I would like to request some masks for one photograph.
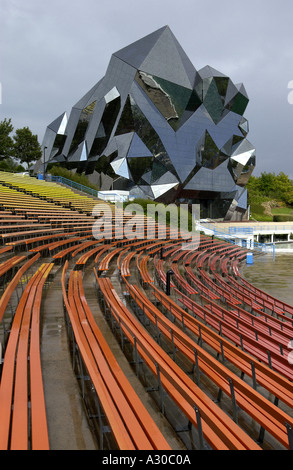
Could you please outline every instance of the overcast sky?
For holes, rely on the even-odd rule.
[[[48,124],[65,111],[69,114],[72,107],[104,74],[113,53],[163,26],[168,25],[197,70],[208,65],[229,76],[234,83],[244,82],[250,101],[245,113],[250,129],[248,139],[256,147],[257,165],[254,175],[258,176],[262,172],[284,172],[293,178],[292,156],[293,152],[293,0],[146,0],[45,0],[0,0],[0,77],[1,89],[0,120],[11,118],[15,129],[27,126],[37,135],[41,143]]]

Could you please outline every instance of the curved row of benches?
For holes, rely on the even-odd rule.
[[[0,301],[0,324],[14,291],[29,270],[5,345],[0,386],[0,449],[49,449],[40,355],[40,308],[44,287],[54,266],[62,268],[62,290],[66,314],[74,339],[73,354],[82,376],[90,376],[95,395],[100,427],[100,448],[104,445],[103,429],[111,429],[111,445],[121,449],[170,449],[169,445],[124,375],[96,324],[86,299],[83,284],[84,275],[95,266],[95,270],[91,271],[99,287],[100,296],[123,338],[131,344],[135,355],[141,359],[161,387],[181,411],[191,425],[197,428],[201,448],[205,441],[212,449],[259,449],[265,431],[270,434],[285,448],[293,448],[292,435],[293,419],[277,404],[281,402],[292,410],[292,367],[289,363],[286,342],[291,339],[293,308],[253,288],[240,276],[237,265],[247,255],[243,249],[201,235],[198,249],[182,249],[182,239],[125,240],[118,234],[117,239],[95,239],[91,228],[95,219],[89,216],[79,224],[76,218],[71,226],[69,210],[74,218],[77,213],[72,209],[56,211],[54,225],[49,221],[53,213],[43,214],[41,226],[45,232],[40,235],[39,221],[42,214],[27,204],[19,213],[9,214],[12,206],[8,203],[2,227],[9,227],[2,237],[0,276],[3,280],[3,294]],[[232,402],[232,417],[211,400],[201,387],[201,376],[207,377],[221,393],[225,393]],[[173,350],[171,355],[163,349],[133,314],[138,308]],[[243,410],[260,428],[260,442],[256,443],[238,423],[238,409]],[[134,309],[120,298],[111,281],[111,277],[118,269],[121,285],[129,294],[135,305]],[[177,354],[193,367],[195,381],[176,363]],[[172,269],[171,296],[166,295],[167,273]],[[252,387],[243,381],[245,375],[251,379]],[[238,370],[241,378],[232,371],[231,365]],[[274,404],[264,396],[273,395]],[[86,379],[81,392],[86,395]],[[46,199],[40,207],[45,211]],[[17,220],[10,216],[25,217]]]
[[[273,391],[275,397],[280,398],[285,403],[292,408],[292,391],[293,391],[291,382],[285,380],[276,373],[272,372],[272,370],[265,367],[262,371],[259,378],[262,383],[269,391],[271,394]],[[152,284],[150,287],[156,291],[157,297],[160,301],[161,305],[165,305],[166,308],[170,307],[170,313],[174,316],[174,312],[178,312],[177,319],[182,321],[183,328],[186,328],[186,322],[188,322],[185,311],[179,308],[176,303],[171,304],[171,300],[164,294],[160,291]],[[259,362],[253,363],[250,355],[244,353],[243,355],[246,360],[246,367],[240,367],[241,372],[244,373],[244,371],[253,378],[256,389],[256,368],[259,374]],[[279,436],[280,441],[282,441],[288,448],[290,439],[292,444],[291,430],[292,428],[292,419],[288,415],[286,423],[283,416],[281,425],[283,429],[281,433],[283,437]],[[291,379],[292,367],[289,365],[287,357],[282,364],[286,366],[287,371]],[[239,366],[239,350],[235,348],[235,353],[234,364]],[[202,325],[197,324],[197,331],[192,330],[198,336],[200,335],[202,340]],[[220,338],[218,351],[224,355],[223,340]],[[124,281],[133,294],[133,290],[125,277]],[[273,432],[273,426],[268,425],[268,427],[261,425],[263,427]],[[150,303],[148,303],[150,308],[158,313],[157,309]],[[166,276],[163,276],[162,281],[165,286]],[[185,295],[185,300],[190,302],[191,300]],[[229,348],[231,353],[231,347],[229,343],[225,343],[229,345],[228,352],[229,357]],[[143,311],[146,312],[146,304],[144,303]],[[178,296],[182,296],[181,292],[177,291]],[[137,301],[138,295],[137,290],[135,296]],[[157,313],[156,316],[156,325],[158,321]],[[174,333],[171,340],[174,341]],[[207,340],[211,345],[211,339]],[[205,300],[209,302],[210,298]],[[169,340],[170,338],[170,329],[169,331]],[[285,371],[284,375],[287,375]],[[206,322],[206,317],[204,319]],[[244,399],[244,404],[246,403]]]
[[[245,433],[203,393],[200,389],[154,341],[151,337],[129,311],[118,297],[109,278],[96,278],[101,292],[111,313],[127,338],[133,345],[139,355],[157,378],[164,389],[183,412],[188,419],[196,428],[201,427],[204,438],[210,444],[212,448],[220,450],[235,449],[241,450],[248,449],[259,449],[258,445]]]
[[[131,295],[135,302],[147,317],[169,340],[175,347],[179,351],[192,363],[197,375],[197,382],[200,378],[199,372],[207,377],[223,392],[230,397],[234,394],[237,405],[256,421],[261,427],[271,433],[285,447],[289,446],[288,440],[287,427],[293,425],[293,420],[275,406],[228,369],[216,359],[208,353],[183,331],[183,329],[177,326],[160,311],[146,296],[136,285],[132,285],[124,278],[127,289]],[[189,328],[188,327],[185,321],[184,323],[185,328]]]
[[[232,287],[227,274],[224,278],[214,270],[213,262],[216,256],[213,252],[208,254],[198,252],[200,270],[195,262],[195,267],[183,264],[185,279],[179,272],[178,266],[170,259],[170,265],[175,275],[174,280],[184,293],[191,295],[197,292],[205,299],[204,306],[189,298],[182,298],[181,302],[205,321],[225,335],[243,349],[253,354],[261,360],[266,362],[276,370],[284,374],[292,381],[293,375],[292,368],[288,360],[289,350],[288,345],[293,336],[293,325],[291,319],[278,311],[278,319],[273,319],[272,314],[277,312],[272,307],[270,315],[261,310],[261,305],[255,302],[252,306],[253,299],[239,291],[235,283]],[[166,281],[165,276],[162,272],[161,262],[157,262],[156,271],[164,285]],[[203,269],[203,259],[208,260],[208,269],[213,266],[212,275]],[[234,248],[226,248],[228,258],[238,253]],[[217,305],[222,298],[224,305]],[[190,286],[194,287],[198,291],[193,291]],[[267,304],[263,307],[268,308]]]
[[[40,356],[40,309],[43,287],[54,264],[43,263],[31,278],[26,286],[18,304],[12,323],[6,348],[0,386],[0,449],[25,450],[29,449],[38,450],[49,449],[49,443]],[[2,314],[14,285],[18,282],[21,275],[36,261],[37,256],[24,265],[8,286],[1,300]]]
[[[68,295],[66,290],[65,277],[68,263],[66,261],[62,276],[62,282],[63,296],[67,313],[69,317],[78,347],[89,375],[94,386],[118,446],[122,450],[130,450],[170,449],[167,443],[143,406],[139,398],[124,375],[102,335],[94,319],[84,296],[81,271],[71,271],[68,283]]]
[[[125,257],[121,267],[122,269],[122,278],[126,271],[127,274],[131,274],[131,270],[129,268],[129,264],[131,259],[134,257],[135,253],[133,251],[131,254],[127,254],[127,256]],[[145,273],[143,275],[144,281],[149,283],[151,282],[151,278],[146,268],[149,257],[150,256],[146,256],[141,258],[143,260],[141,269],[140,270],[141,273]],[[116,255],[119,251],[113,251],[107,254],[113,253],[111,254],[113,255],[108,257],[110,258],[114,258],[114,252]],[[89,252],[86,257],[88,261],[90,256]],[[108,251],[109,247],[104,247],[105,251]],[[283,438],[283,443],[285,443],[287,438]],[[138,266],[140,266],[139,261],[139,254],[138,257]],[[125,263],[127,266],[127,268],[124,267]],[[94,249],[95,253],[97,249]],[[141,254],[143,252],[140,252],[140,256]],[[282,432],[284,433],[284,429]]]

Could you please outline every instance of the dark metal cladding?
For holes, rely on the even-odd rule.
[[[103,189],[125,189],[135,196],[150,198],[160,202],[195,203],[201,205],[201,217],[231,220],[241,220],[245,215],[247,208],[247,194],[245,186],[255,166],[255,149],[247,139],[248,123],[243,116],[249,100],[243,84],[234,84],[230,78],[209,66],[197,71],[167,25],[113,54],[104,77],[73,107],[68,120],[64,112],[48,126],[44,137],[43,146],[46,150],[46,163],[59,163],[85,173]]]

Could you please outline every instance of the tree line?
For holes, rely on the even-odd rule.
[[[16,129],[14,135],[12,135],[14,128],[10,119],[5,119],[0,122],[0,170],[17,171],[22,171],[25,169],[21,164],[26,164],[26,169],[30,168],[34,162],[41,158],[42,154],[41,146],[39,144],[37,135],[34,135],[31,130],[27,127]]]
[[[247,186],[249,202],[261,202],[265,198],[277,200],[281,201],[289,206],[293,205],[293,183],[289,176],[282,172],[277,175],[275,173],[271,173],[263,172],[260,177],[251,176],[248,182]]]

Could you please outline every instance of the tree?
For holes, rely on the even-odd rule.
[[[288,176],[286,175],[282,172],[280,172],[276,179],[276,185],[275,192],[278,198],[282,200],[287,204],[292,205],[293,201],[293,185]]]
[[[268,197],[272,197],[275,195],[275,191],[277,186],[277,178],[275,174],[276,173],[269,173],[263,172],[265,173],[261,173],[259,190],[263,193],[264,196]]]
[[[21,165],[14,159],[10,157],[7,157],[7,158],[1,161],[0,162],[0,171],[15,172],[24,172],[25,170],[25,168]]]
[[[14,138],[14,144],[13,148],[14,152],[14,157],[18,159],[23,163],[26,163],[29,169],[32,163],[41,158],[42,154],[41,146],[38,141],[37,135],[33,135],[31,131],[28,127],[24,127],[16,130]]]
[[[11,119],[6,120],[8,119],[5,118],[4,120],[0,122],[0,160],[4,160],[6,158],[11,156],[12,152],[13,144],[13,140],[10,136],[10,134],[13,130],[13,127],[11,123]]]
[[[277,175],[274,173],[268,173],[264,172],[258,177],[251,176],[248,182],[247,187],[250,205],[253,201],[256,203],[262,203],[266,198],[272,199],[276,199],[282,201],[286,204],[291,205],[293,204],[293,184],[289,177],[282,172]]]

